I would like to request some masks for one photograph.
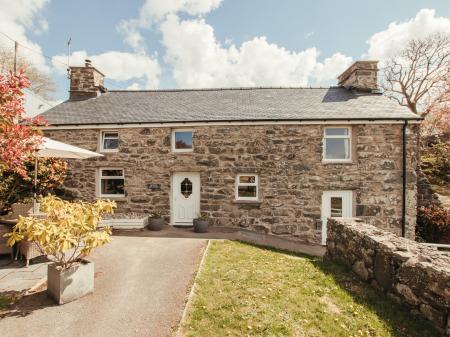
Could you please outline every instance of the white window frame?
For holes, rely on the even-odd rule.
[[[102,194],[102,180],[113,179],[123,179],[125,186],[125,171],[123,168],[113,167],[104,167],[98,169],[98,182],[97,186],[98,190],[98,197],[103,198],[121,198],[125,197],[125,193],[123,194]],[[121,170],[123,175],[119,176],[107,176],[103,177],[102,172],[105,170]]]
[[[192,129],[176,129],[172,130],[171,142],[171,146],[172,152],[180,153],[184,153],[193,152],[194,150],[194,141],[193,143],[194,137],[194,130]],[[176,149],[175,146],[175,136],[176,132],[191,132],[192,134],[192,148],[190,149]]]
[[[322,155],[322,162],[325,163],[351,163],[353,159],[352,158],[352,129],[350,126],[346,126],[336,125],[337,126],[333,126],[325,127],[323,131],[323,137],[322,144],[323,148]],[[349,141],[349,158],[343,159],[330,159],[326,158],[326,139],[348,139]],[[348,131],[348,135],[326,135],[326,130],[328,129],[347,129]]]
[[[243,173],[241,174],[237,174],[236,178],[235,187],[235,200],[246,201],[258,201],[259,199],[259,178],[258,174],[250,173]],[[240,197],[238,192],[240,192],[238,190],[240,186],[256,186],[256,197]],[[254,176],[255,178],[255,182],[253,183],[240,183],[240,177],[242,177],[243,176]]]
[[[103,153],[111,153],[118,152],[119,150],[119,132],[116,130],[101,130],[100,133],[100,152]],[[104,135],[107,133],[115,133],[113,132],[117,133],[118,146],[117,149],[105,149],[104,146]]]

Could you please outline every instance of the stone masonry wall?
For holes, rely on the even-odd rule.
[[[330,260],[342,262],[350,266],[360,278],[383,290],[391,297],[407,306],[413,313],[422,315],[427,319],[442,333],[450,334],[450,260],[448,256],[434,248],[406,239],[364,223],[358,219],[340,220],[330,219],[328,223],[327,249],[325,257]]]
[[[428,207],[432,205],[442,206],[438,196],[433,190],[431,185],[428,179],[419,166],[417,169],[417,190],[418,188],[417,195],[417,204],[418,208],[423,207]]]
[[[322,164],[322,145],[323,125],[205,126],[194,127],[194,153],[171,153],[171,127],[119,129],[119,152],[107,154],[102,158],[70,161],[70,171],[64,186],[75,197],[92,200],[96,197],[96,175],[99,167],[125,168],[125,189],[128,195],[123,199],[118,199],[117,217],[131,217],[145,214],[156,208],[164,210],[168,217],[170,213],[170,180],[172,172],[183,171],[201,172],[201,210],[209,213],[214,225],[248,228],[260,232],[292,237],[302,241],[319,243],[321,235],[321,193],[326,190],[354,190],[354,215],[374,225],[397,233],[401,233],[402,178],[401,163],[402,125],[381,125],[369,124],[352,126],[354,161],[349,164]],[[51,138],[94,151],[98,150],[100,133],[99,129],[80,129],[76,130],[49,130],[45,133]],[[415,141],[408,141],[408,164],[407,235],[413,238],[416,215],[416,178]],[[260,203],[242,203],[235,201],[235,178],[237,173],[258,173],[260,181],[259,185]],[[417,133],[417,126],[409,125],[408,138],[413,139]],[[149,183],[161,184],[161,190],[153,191],[146,188]]]

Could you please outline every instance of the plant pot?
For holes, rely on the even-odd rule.
[[[193,222],[194,226],[194,231],[197,233],[204,233],[208,232],[209,221],[208,220],[204,220],[194,219],[197,220]]]
[[[162,230],[163,226],[164,226],[165,222],[163,218],[149,218],[147,227],[149,230],[156,231]]]
[[[47,283],[47,293],[56,303],[61,304],[67,303],[73,301],[94,291],[94,263],[90,261],[84,260],[68,269],[61,270],[54,264],[48,264]]]

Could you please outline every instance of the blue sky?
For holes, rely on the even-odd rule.
[[[56,101],[67,99],[68,83],[62,62],[67,62],[67,38],[72,37],[72,64],[79,64],[84,57],[92,58],[95,66],[109,77],[105,85],[110,89],[127,88],[141,89],[152,88],[275,85],[326,85],[334,83],[335,76],[353,61],[362,58],[387,58],[409,38],[429,32],[450,29],[450,0],[386,0],[369,2],[320,0],[312,1],[288,0],[279,1],[259,0],[126,0],[80,0],[74,1],[22,0],[6,5],[6,0],[0,0],[3,13],[0,17],[0,31],[49,57],[45,58],[23,48],[19,50],[38,67],[49,73],[57,83]],[[11,42],[0,35],[0,45],[12,49]]]

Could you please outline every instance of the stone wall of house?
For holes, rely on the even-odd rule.
[[[323,125],[199,126],[194,128],[194,153],[171,153],[171,127],[147,128],[143,127],[118,129],[120,144],[118,153],[105,154],[103,158],[71,161],[69,174],[65,183],[66,190],[75,197],[91,200],[96,197],[96,175],[99,167],[125,168],[126,198],[118,200],[117,217],[131,217],[147,213],[156,208],[164,210],[169,217],[170,211],[171,172],[183,171],[200,172],[201,182],[201,210],[209,213],[214,225],[248,228],[259,232],[289,236],[305,242],[320,242],[321,232],[321,202],[322,192],[328,190],[354,190],[354,215],[374,225],[397,233],[401,232],[402,182],[402,125],[365,124],[352,126],[354,162],[347,164],[322,164],[322,145]],[[407,235],[413,238],[416,218],[416,172],[415,141],[408,141]],[[98,150],[100,131],[96,129],[79,129],[75,130],[49,130],[45,132],[49,137],[94,151]],[[235,178],[238,173],[255,173],[259,175],[260,203],[244,203],[235,201]],[[417,125],[409,125],[408,138],[414,140],[417,133]],[[153,191],[147,188],[150,183],[161,184],[161,190]]]
[[[360,278],[383,290],[391,297],[409,307],[413,313],[422,315],[427,319],[442,333],[450,334],[450,260],[448,256],[434,248],[398,236],[362,222],[358,219],[342,220],[330,219],[328,223],[327,249],[325,257],[330,260],[342,262],[350,266]]]

